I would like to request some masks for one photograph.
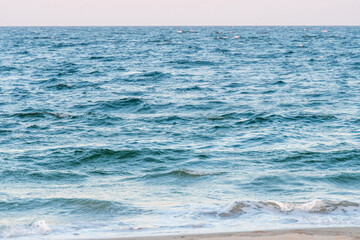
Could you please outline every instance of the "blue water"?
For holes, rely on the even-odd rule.
[[[360,223],[360,27],[25,27],[2,27],[0,34],[0,239],[75,239],[187,233],[237,231],[278,228],[334,226],[354,226]]]

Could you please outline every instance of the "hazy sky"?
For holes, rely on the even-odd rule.
[[[0,0],[0,26],[39,26],[80,25],[148,25],[360,25],[360,0]]]

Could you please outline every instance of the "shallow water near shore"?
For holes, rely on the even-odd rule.
[[[0,239],[64,239],[216,232],[301,227],[358,226],[360,222],[360,27],[15,27],[2,27],[0,34]]]

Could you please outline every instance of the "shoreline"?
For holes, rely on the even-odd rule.
[[[360,227],[326,227],[322,228],[304,228],[294,229],[272,230],[255,231],[237,232],[212,233],[206,234],[191,234],[177,235],[155,236],[129,237],[123,237],[98,239],[86,239],[89,240],[197,240],[195,239],[207,240],[268,240],[266,239],[273,240],[360,240]]]

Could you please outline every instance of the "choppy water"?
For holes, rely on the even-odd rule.
[[[0,237],[20,239],[53,239],[206,232],[317,226],[352,226],[360,223],[360,27],[81,27],[65,27],[43,28],[31,27],[27,28],[0,28]]]

